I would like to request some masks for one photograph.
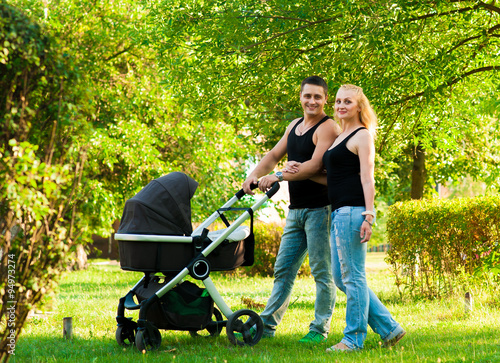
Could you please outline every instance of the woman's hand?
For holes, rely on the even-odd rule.
[[[372,233],[372,221],[368,221],[368,219],[365,219],[361,225],[360,236],[362,238],[361,243],[365,243],[369,241],[371,237]]]
[[[293,174],[297,173],[299,170],[301,163],[296,161],[291,161],[287,162],[283,170],[283,172],[285,172]]]

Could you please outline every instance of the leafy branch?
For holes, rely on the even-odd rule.
[[[495,71],[500,70],[500,66],[487,66],[483,67],[471,70],[451,79],[437,87],[434,91],[437,91],[441,89],[446,88],[461,81],[462,80],[472,75],[479,73],[491,71]],[[426,91],[422,91],[412,95],[404,96],[399,100],[395,102],[389,103],[388,106],[393,106],[402,103],[404,103],[410,100],[420,97],[426,93]]]
[[[256,18],[269,19],[286,20],[302,22],[310,23],[314,23],[315,22],[306,19],[289,17],[279,16],[273,16],[253,15],[246,15],[244,16],[240,16],[236,17],[239,19],[248,18]]]
[[[314,26],[334,20],[338,19],[340,17],[332,17],[330,18],[324,19],[308,23],[308,24],[292,29],[277,34],[269,38],[262,40],[262,41],[251,44],[250,44],[239,49],[241,52],[245,52],[252,48],[271,42],[273,40],[288,34],[298,31],[302,30],[309,27]],[[230,52],[233,53],[235,52]]]
[[[487,9],[500,14],[500,7],[495,6],[493,1],[492,5],[483,2],[479,2],[479,3],[472,7],[468,7],[449,11],[441,13],[437,13],[427,14],[412,18],[407,21],[414,21],[426,19],[434,17],[440,17],[450,15],[458,14],[476,10],[480,8]],[[453,2],[464,2],[459,0],[457,1],[450,1]]]
[[[494,0],[491,4],[487,4],[483,2],[481,2],[478,4],[482,7],[497,13],[500,14],[500,7],[494,6],[495,1]]]
[[[473,40],[479,39],[484,36],[482,35],[475,35],[477,36],[472,36],[464,39],[451,48],[445,53],[449,54],[451,53],[455,50]],[[500,29],[500,24],[497,24],[486,31],[489,37],[490,36],[495,37],[499,37],[500,35],[493,33],[497,30]]]
[[[131,48],[132,50],[133,46],[129,46],[127,47],[121,51],[118,52],[106,58],[104,61],[107,62],[117,57],[122,54],[128,52]]]

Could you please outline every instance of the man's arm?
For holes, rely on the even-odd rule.
[[[285,133],[277,144],[273,148],[272,150],[268,152],[249,175],[243,184],[243,190],[248,194],[252,195],[255,193],[249,188],[253,184],[257,184],[258,179],[263,176],[268,175],[275,167],[282,158],[286,155],[287,151],[287,140],[289,132],[294,126],[298,119],[296,119],[290,123]],[[261,190],[265,191],[268,190],[264,188],[264,184],[258,186]]]
[[[322,172],[323,173],[318,173],[312,176],[310,179],[315,182],[319,184],[325,185],[326,187],[327,183],[327,174]]]

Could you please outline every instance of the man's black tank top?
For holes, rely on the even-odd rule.
[[[366,128],[360,127],[347,136],[344,140],[334,147],[326,152],[323,157],[323,162],[327,170],[328,197],[332,206],[332,211],[344,206],[365,206],[365,202],[363,190],[361,182],[360,171],[360,163],[359,156],[350,151],[346,146],[348,140],[352,137],[359,131]]]
[[[317,183],[310,180],[303,180],[299,181],[289,181],[290,209],[309,208],[320,208],[328,205],[328,190],[326,186]],[[299,120],[289,133],[287,141],[287,152],[289,161],[305,162],[311,159],[316,146],[313,142],[313,134],[320,124],[326,121],[330,117],[326,116],[301,136],[296,135],[296,128],[303,122],[304,118]]]

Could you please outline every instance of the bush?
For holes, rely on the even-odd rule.
[[[427,200],[398,203],[389,208],[388,237],[391,247],[388,253],[388,262],[392,264],[396,277],[396,283],[401,294],[405,291],[413,296],[436,297],[452,294],[470,278],[486,269],[493,273],[498,265],[498,258],[500,250],[499,239],[499,229],[500,199],[496,197],[481,197],[477,198],[465,198],[450,200]]]
[[[274,265],[278,252],[283,231],[283,225],[276,223],[272,223],[254,222],[255,246],[255,261],[252,266],[244,267],[237,269],[233,273],[249,276],[259,275],[264,277],[273,276],[274,270]],[[305,262],[300,269],[298,275],[301,276],[310,276],[310,269],[307,257]]]
[[[87,127],[86,118],[77,116],[75,104],[80,101],[74,93],[78,85],[78,74],[72,70],[71,57],[66,56],[55,40],[19,10],[1,1],[0,6],[0,110],[0,214],[0,327],[9,327],[0,333],[0,361],[6,361],[14,354],[13,341],[17,340],[29,312],[43,297],[53,289],[60,274],[71,261],[73,248],[80,242],[80,232],[75,226],[80,216],[77,212],[76,186],[79,182],[84,161],[84,151],[79,146],[79,141],[84,135],[81,131]]]

